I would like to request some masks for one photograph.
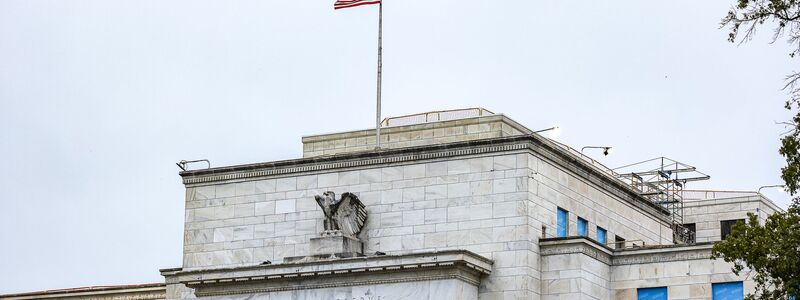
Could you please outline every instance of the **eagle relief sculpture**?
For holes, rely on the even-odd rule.
[[[323,211],[325,218],[323,235],[329,235],[338,233],[355,238],[361,231],[365,224],[367,217],[367,212],[363,204],[356,195],[348,192],[342,194],[340,199],[336,201],[335,193],[331,191],[326,191],[322,196],[316,195],[315,197],[316,201]]]

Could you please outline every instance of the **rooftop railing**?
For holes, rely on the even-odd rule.
[[[757,196],[759,192],[751,191],[730,191],[704,190],[682,190],[682,200],[703,200],[716,199],[733,198],[740,197]]]
[[[571,154],[579,158],[595,168],[597,170],[610,176],[614,179],[627,185],[630,183],[619,179],[619,174],[615,172],[610,168],[604,165],[598,161],[569,146],[565,144],[559,142],[552,139],[547,139],[554,143],[570,153]]]
[[[468,108],[466,109],[444,110],[413,114],[409,115],[385,118],[381,123],[381,127],[389,127],[413,125],[435,122],[446,121],[484,116],[495,115],[492,112],[483,108]]]

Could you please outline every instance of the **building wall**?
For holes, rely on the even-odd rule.
[[[616,235],[620,235],[628,241],[641,241],[648,245],[672,244],[672,231],[670,225],[663,219],[657,218],[650,212],[646,212],[610,194],[601,187],[591,184],[584,179],[544,159],[534,159],[537,163],[534,176],[539,184],[534,202],[541,203],[544,207],[539,212],[537,219],[545,221],[543,225],[547,226],[547,237],[556,237],[556,209],[560,207],[569,211],[568,236],[577,236],[577,218],[580,217],[588,221],[588,237],[596,239],[596,227],[599,226],[607,230],[607,242],[613,242]]]
[[[753,213],[757,214],[761,223],[770,215],[780,210],[775,204],[759,195],[752,196],[686,201],[684,208],[684,223],[689,224],[693,223],[696,224],[696,241],[699,243],[704,242],[717,241],[721,241],[721,221],[726,220],[747,219],[747,213]]]
[[[367,224],[361,236],[368,254],[379,251],[391,254],[452,249],[465,249],[494,260],[494,273],[482,281],[479,291],[482,299],[497,299],[505,297],[538,297],[541,289],[538,242],[543,224],[554,234],[556,207],[562,207],[608,229],[610,239],[618,232],[627,238],[656,243],[671,235],[667,223],[602,191],[597,187],[527,151],[517,151],[480,156],[459,157],[407,164],[313,173],[294,176],[204,185],[187,185],[184,269],[194,269],[255,264],[268,260],[279,264],[285,257],[309,255],[309,238],[322,230],[322,214],[313,198],[327,190],[357,193],[369,212]]]
[[[670,299],[710,299],[711,283],[744,280],[731,274],[728,263],[709,260],[710,244],[615,251],[596,242],[597,225],[606,229],[608,243],[620,236],[639,245],[672,245],[672,232],[666,215],[594,166],[505,117],[498,115],[386,129],[384,149],[451,143],[443,146],[417,148],[406,155],[403,150],[352,154],[372,148],[372,130],[308,137],[304,138],[304,159],[181,173],[187,186],[183,269],[168,269],[165,273],[249,266],[268,261],[279,265],[285,258],[309,255],[309,240],[323,230],[323,216],[313,197],[327,191],[357,193],[370,214],[361,236],[367,255],[380,251],[392,255],[458,249],[469,250],[492,260],[491,275],[480,280],[480,285],[463,288],[470,295],[477,293],[479,299],[635,299],[637,288],[667,286]],[[697,223],[697,242],[719,241],[719,220],[744,219],[747,212],[756,212],[762,220],[779,209],[760,196],[688,201],[684,215],[685,223]],[[568,210],[568,236],[577,236],[577,217],[589,221],[587,238],[552,239],[556,234],[556,209]],[[166,298],[170,299],[194,298],[194,291],[167,274]],[[318,298],[319,290],[284,292],[287,297]],[[436,285],[429,281],[406,284],[398,290],[419,291],[415,287]],[[358,288],[331,288],[331,293],[351,297]],[[217,299],[238,299],[257,295],[234,295]],[[400,160],[398,156],[419,157],[422,152],[427,158]],[[752,292],[752,282],[745,281],[745,292]],[[232,273],[239,269],[216,270]]]
[[[530,130],[503,115],[492,115],[488,116],[422,124],[381,128],[381,147],[385,149],[399,148],[474,140],[526,134],[531,134]],[[371,150],[375,148],[375,129],[348,132],[318,135],[303,137],[303,157],[310,157]]]
[[[169,299],[166,294],[166,285],[162,283],[155,283],[153,284],[119,285],[117,286],[100,286],[76,288],[25,293],[11,294],[0,295],[0,299],[7,300],[39,300],[43,299],[62,300],[129,300],[133,299],[140,300],[154,300]]]
[[[543,274],[541,283],[542,289],[542,299],[546,300],[567,299],[612,299],[611,284],[611,250],[594,243],[586,243],[581,238],[580,240],[566,241],[566,245],[550,245],[546,242],[543,246],[541,259]]]
[[[614,299],[620,300],[637,299],[638,288],[667,287],[668,299],[674,300],[693,299],[712,299],[712,284],[739,281],[743,282],[744,294],[754,292],[754,282],[748,279],[748,275],[746,270],[738,277],[731,272],[732,265],[721,260],[711,260],[710,255],[713,244],[709,243],[694,245],[656,247],[615,251],[601,246],[593,241],[580,238],[545,239],[541,244],[543,273],[542,288],[543,294],[542,299],[597,299],[601,300]]]
[[[423,300],[455,299],[464,300],[477,300],[477,290],[475,286],[456,279],[448,280],[416,281],[385,284],[350,286],[282,291],[275,292],[250,294],[245,298],[240,295],[230,295],[199,297],[197,299],[210,300],[231,300],[254,299],[283,300],[350,300],[354,299],[385,300],[404,300],[408,299]]]
[[[734,275],[731,271],[732,265],[721,260],[713,260],[709,259],[712,244],[698,246],[686,246],[663,250],[641,250],[625,251],[615,256],[615,262],[612,271],[612,288],[614,292],[615,299],[636,299],[637,288],[660,287],[667,287],[668,298],[677,300],[688,299],[712,299],[712,284],[736,281],[743,281],[745,295],[754,291],[754,282],[747,279],[747,271],[743,272],[741,276]],[[623,256],[633,256],[628,260]]]
[[[290,256],[304,256],[309,254],[309,239],[321,232],[323,216],[313,197],[330,189],[340,195],[345,192],[356,192],[370,213],[361,238],[365,243],[365,253],[384,252],[390,254],[450,249],[467,249],[495,261],[495,274],[481,289],[486,292],[527,293],[528,277],[527,265],[532,254],[526,215],[528,194],[527,160],[525,154],[497,155],[324,173],[188,188],[184,269],[252,264],[267,260],[277,263]]]

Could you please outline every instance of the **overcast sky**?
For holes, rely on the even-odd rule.
[[[0,0],[0,161],[0,293],[97,285],[164,282],[157,269],[181,266],[184,192],[175,163],[182,159],[210,159],[214,167],[301,157],[301,135],[369,128],[374,123],[377,6],[333,11],[333,0],[278,1],[270,0],[188,1],[144,0],[126,1]],[[476,106],[505,114],[534,130],[557,124],[564,130],[559,140],[577,148],[587,145],[611,145],[616,151],[608,157],[593,153],[602,163],[614,167],[663,155],[696,166],[712,179],[687,186],[696,189],[755,190],[764,185],[780,183],[779,170],[783,162],[777,151],[782,127],[774,124],[791,116],[783,107],[782,78],[795,68],[785,41],[769,44],[770,30],[740,48],[726,41],[727,31],[717,27],[733,0],[695,1],[458,1],[386,0],[384,7],[384,116]],[[775,189],[764,192],[783,207],[790,197]]]

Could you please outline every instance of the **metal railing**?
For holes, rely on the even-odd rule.
[[[758,192],[750,191],[727,191],[705,190],[682,190],[682,200],[704,200],[715,199],[732,198],[741,197],[754,196],[758,195]]]
[[[569,146],[565,144],[559,142],[552,139],[547,139],[550,141],[559,146],[573,155],[581,159],[592,166],[599,171],[607,174],[616,180],[624,184],[628,185],[628,183],[620,179],[619,178],[619,174],[615,172],[610,168],[604,165],[598,161]]]
[[[624,240],[626,241],[621,241],[609,242],[605,244],[608,247],[614,249],[636,249],[646,247],[646,243],[642,240]]]
[[[492,112],[483,108],[469,108],[465,109],[445,110],[421,113],[409,115],[385,118],[381,123],[381,127],[388,127],[403,126],[453,120],[483,116],[494,115]]]

